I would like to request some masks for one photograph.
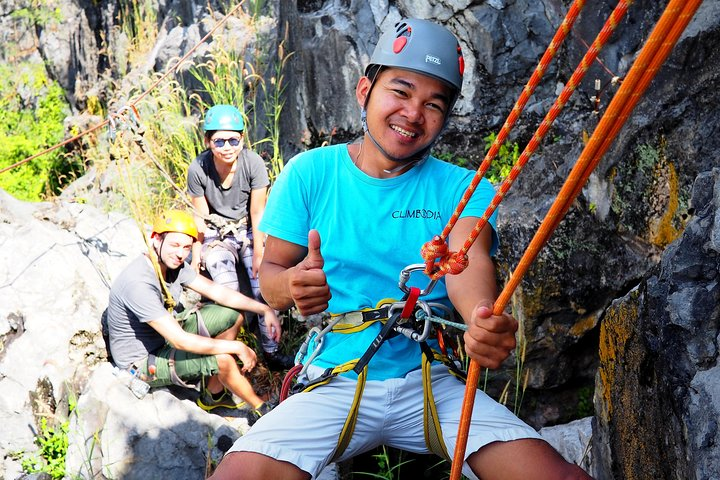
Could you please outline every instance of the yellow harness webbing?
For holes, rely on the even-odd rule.
[[[422,352],[423,402],[424,437],[427,448],[435,454],[447,460],[451,459],[442,436],[442,430],[432,389],[431,367],[434,359],[448,365],[450,373],[464,381],[464,376],[448,357],[432,350],[425,341],[420,342]],[[348,334],[362,330],[377,322],[385,323],[388,319],[389,306],[395,302],[391,299],[386,299],[379,301],[375,309],[368,309],[330,316],[336,323],[332,327],[331,331],[335,333]],[[358,375],[355,394],[346,419],[339,436],[337,445],[330,462],[337,461],[345,451],[351,440],[358,419],[360,403],[367,380],[369,366],[365,365]],[[322,375],[295,392],[310,391],[322,385],[326,385],[337,375],[353,370],[360,359],[354,359],[326,371]]]
[[[359,412],[359,407],[367,378],[368,368],[366,365],[358,376],[356,389],[352,404],[349,412],[340,434],[336,448],[333,454],[333,461],[339,458],[346,449],[352,437],[356,424]]]
[[[336,461],[344,452],[349,444],[353,434],[359,413],[359,406],[367,379],[368,369],[367,364],[358,376],[356,386],[354,397],[346,419],[338,438],[338,442],[331,461]],[[338,375],[352,370],[360,359],[354,359],[325,372],[322,376],[312,382],[302,389],[303,392],[308,392],[320,386],[325,385]]]
[[[423,342],[424,346],[422,360],[423,396],[423,404],[424,432],[426,445],[430,451],[447,460],[451,460],[442,436],[442,430],[432,389],[431,368],[432,362],[434,355],[430,351],[430,358],[427,351],[431,349]]]
[[[442,430],[432,390],[431,365],[433,360],[448,361],[447,357],[432,351],[428,345],[424,344],[422,359],[423,393],[423,403],[424,435],[426,444],[429,450],[442,458],[451,459],[442,436]],[[337,445],[330,462],[338,460],[346,449],[353,435],[359,413],[359,408],[368,375],[368,366],[366,365],[358,376],[354,397],[344,424],[339,435]],[[336,367],[321,377],[320,381],[314,381],[301,391],[310,391],[320,386],[328,384],[335,376],[352,370],[359,360],[355,359]],[[450,372],[462,380],[462,376],[456,374],[451,367]]]
[[[169,311],[172,312],[176,305],[176,303],[169,290],[165,282],[157,256],[150,243],[146,237],[143,237],[144,240],[148,249],[147,255],[150,260],[159,282],[165,308]]]

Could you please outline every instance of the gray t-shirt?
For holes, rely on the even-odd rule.
[[[215,167],[211,150],[207,150],[198,155],[189,167],[188,174],[187,188],[190,196],[195,198],[205,196],[210,212],[231,220],[241,220],[249,215],[250,207],[250,194],[252,190],[263,188],[269,186],[269,179],[265,165],[261,157],[245,147],[239,155],[237,169],[229,188],[222,187],[219,175]]]
[[[111,286],[107,316],[110,349],[113,360],[118,367],[127,368],[132,362],[142,359],[165,344],[166,340],[157,331],[146,323],[162,317],[169,312],[164,306],[159,280],[146,255],[141,255],[127,266]],[[184,286],[196,279],[197,272],[185,262],[179,269],[169,272],[166,284],[175,301],[178,305]]]

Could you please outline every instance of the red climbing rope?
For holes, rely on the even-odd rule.
[[[600,122],[554,202],[508,282],[496,301],[492,312],[497,315],[503,312],[513,292],[542,247],[550,237],[592,171],[608,148],[662,64],[696,12],[703,0],[671,0],[662,15]],[[467,380],[462,413],[459,426],[458,437],[450,478],[454,480],[459,479],[464,459],[477,382],[479,378],[480,366],[474,359],[470,364]]]
[[[446,239],[490,164],[492,151],[493,157],[499,147],[490,150],[441,235],[435,237],[423,246],[421,253],[426,263],[425,273],[432,279],[438,279],[447,273],[456,274],[462,272],[468,263],[460,260],[467,258],[467,252],[475,241],[529,159],[539,146],[542,140],[561,111],[582,80],[602,49],[616,29],[618,24],[634,0],[621,0],[608,19],[551,108],[496,193],[483,215],[478,221],[461,249],[457,252],[449,252],[446,243]],[[501,137],[506,138],[508,131],[504,132],[511,116],[513,125],[517,117],[514,108],[493,145],[494,146]],[[523,91],[517,105],[521,102],[527,91]],[[568,11],[568,17],[573,12]]]

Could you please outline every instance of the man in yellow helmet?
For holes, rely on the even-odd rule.
[[[274,310],[264,304],[201,276],[185,261],[199,235],[192,215],[179,210],[170,210],[159,216],[154,224],[150,242],[150,251],[134,260],[118,277],[111,288],[107,313],[110,353],[115,366],[135,373],[153,386],[175,384],[184,386],[201,379],[209,379],[196,403],[208,411],[217,407],[237,408],[233,394],[252,407],[249,418],[250,424],[272,408],[256,394],[244,374],[254,368],[257,360],[255,352],[236,338],[244,317],[237,310],[251,311],[263,315],[267,326],[279,336],[282,330]],[[214,301],[217,305],[206,305],[199,309],[182,310],[181,295],[185,286]]]

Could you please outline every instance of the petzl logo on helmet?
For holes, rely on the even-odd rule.
[[[439,65],[441,65],[441,62],[440,58],[432,55],[430,55],[429,54],[425,56],[425,62],[428,63],[433,63]]]

